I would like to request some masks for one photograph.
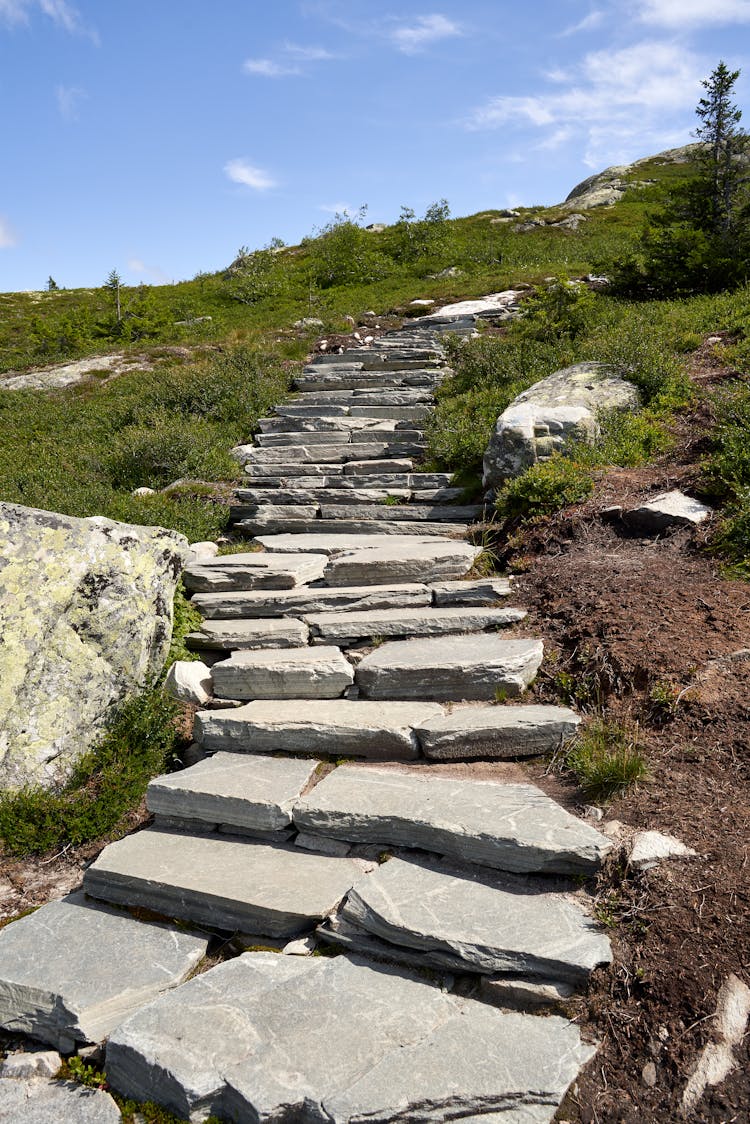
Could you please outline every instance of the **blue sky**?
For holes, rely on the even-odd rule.
[[[446,197],[455,216],[508,205],[558,202],[579,181],[597,170],[689,141],[701,83],[720,59],[744,71],[736,90],[750,128],[750,0],[436,0],[398,0],[276,0],[276,4],[226,0],[0,0],[0,92],[6,108],[0,183],[0,291],[43,288],[49,274],[65,287],[98,285],[114,267],[128,283],[183,279],[227,265],[241,244],[255,248],[278,236],[291,243],[329,222],[335,211],[368,204],[368,221],[394,221],[402,204],[421,212],[434,200]]]

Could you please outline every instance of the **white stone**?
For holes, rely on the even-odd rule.
[[[697,853],[673,836],[655,831],[644,831],[636,833],[633,839],[629,859],[631,865],[637,867],[643,867],[652,865],[662,860],[672,858],[687,858],[696,857]]]
[[[214,558],[218,556],[219,550],[219,546],[216,542],[208,541],[199,541],[190,544],[189,548],[196,560]]]
[[[213,665],[211,673],[215,693],[222,698],[248,700],[255,699],[337,699],[354,681],[353,669],[338,647],[320,645],[315,647],[236,652],[228,659]]]
[[[202,661],[176,661],[171,665],[164,683],[164,689],[167,694],[178,701],[201,706],[206,704],[213,694],[211,671]]]
[[[649,532],[657,532],[675,526],[697,526],[709,519],[712,513],[712,509],[678,490],[674,490],[661,494],[635,508],[631,508],[623,512],[623,517],[627,523]]]
[[[51,1081],[40,1078],[33,1078],[22,1081],[17,1079],[0,1079],[0,1119],[7,1124],[120,1124],[121,1114],[116,1102],[107,1092],[62,1081]]]
[[[143,497],[152,495],[156,494],[156,490],[149,487],[143,486],[133,490],[131,494],[135,497]]]
[[[25,1079],[34,1077],[47,1078],[52,1078],[58,1073],[62,1065],[62,1056],[56,1051],[47,1051],[37,1050],[30,1052],[18,1052],[9,1054],[0,1065],[0,1079],[5,1078]]]

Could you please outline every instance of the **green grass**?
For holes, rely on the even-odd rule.
[[[586,799],[607,801],[648,777],[647,761],[639,745],[636,734],[617,724],[597,719],[588,724],[576,737],[565,757],[565,765],[574,775]]]

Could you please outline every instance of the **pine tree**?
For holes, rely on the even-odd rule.
[[[730,71],[722,60],[709,77],[702,83],[707,95],[700,100],[695,111],[701,122],[694,134],[704,146],[700,159],[702,170],[700,175],[708,205],[704,221],[708,232],[715,235],[731,235],[738,218],[738,205],[747,182],[747,169],[743,166],[742,157],[747,150],[748,136],[740,127],[742,112],[733,102],[734,87],[741,71]]]

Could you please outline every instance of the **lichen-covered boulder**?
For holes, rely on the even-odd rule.
[[[520,394],[500,416],[484,457],[483,483],[486,489],[495,489],[507,480],[518,475],[536,462],[545,460],[573,441],[594,442],[600,433],[599,416],[611,411],[636,410],[640,403],[638,389],[612,368],[602,363],[580,363],[556,372]]]
[[[0,502],[0,789],[32,784],[49,787],[64,779],[77,759],[98,741],[112,708],[154,677],[162,669],[171,637],[173,596],[178,576],[188,554],[187,540],[175,531],[117,523],[101,517],[81,519]]]

